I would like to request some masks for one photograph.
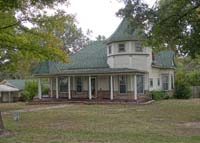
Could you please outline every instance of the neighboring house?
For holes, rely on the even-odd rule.
[[[171,51],[162,51],[153,55],[151,47],[142,47],[141,43],[137,36],[139,31],[135,30],[132,34],[130,31],[127,18],[125,18],[110,38],[105,41],[99,41],[93,42],[78,52],[70,56],[70,63],[61,63],[50,61],[46,61],[38,65],[34,70],[34,74],[38,79],[38,98],[42,99],[41,86],[41,78],[48,78],[50,83],[50,90],[49,97],[61,98],[65,97],[69,99],[78,98],[87,98],[91,100],[95,98],[115,100],[115,99],[136,100],[148,97],[148,92],[154,90],[163,90],[170,93],[174,87],[174,71],[175,67],[174,62],[174,53]]]
[[[24,89],[26,80],[2,80],[4,81],[0,82],[0,102],[15,102],[19,100],[21,96],[21,91]]]

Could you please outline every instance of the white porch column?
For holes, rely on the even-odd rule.
[[[58,77],[56,77],[56,99],[60,98],[59,97],[58,86]]]
[[[50,93],[51,99],[53,96],[53,81],[51,77],[50,79]]]
[[[93,99],[92,98],[92,92],[91,89],[92,91],[91,86],[91,76],[89,76],[89,100]]]
[[[110,79],[110,100],[113,100],[113,76],[111,74]]]
[[[38,98],[41,99],[42,99],[42,94],[41,83],[41,79],[39,77],[38,82]]]
[[[134,100],[137,100],[137,77],[135,73],[134,78]]]
[[[70,77],[68,75],[68,98],[70,101],[71,97],[71,86]]]

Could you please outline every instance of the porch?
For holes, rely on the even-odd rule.
[[[48,100],[52,99],[53,101],[57,100],[76,101],[107,101],[120,101],[118,102],[125,101],[138,101],[136,100],[147,98],[148,88],[148,74],[142,73],[120,73],[116,74],[93,74],[87,75],[89,74],[79,75],[59,75],[48,77],[39,77],[38,80],[38,99],[41,100]],[[43,78],[47,78],[48,80],[49,86],[49,90],[48,95],[42,95],[42,88],[41,83]]]

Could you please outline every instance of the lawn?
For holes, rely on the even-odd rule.
[[[20,113],[20,121],[14,122],[11,114],[7,114],[3,116],[4,123],[6,128],[13,131],[14,135],[10,137],[4,137],[0,138],[0,143],[80,143],[78,142],[85,143],[138,143],[200,143],[200,100],[196,100],[168,100],[156,102],[150,105],[70,105],[64,108],[47,110],[34,112]],[[28,108],[24,106],[21,108]]]

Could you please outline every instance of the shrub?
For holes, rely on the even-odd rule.
[[[151,94],[153,100],[161,100],[165,98],[165,94],[164,91],[152,91]]]
[[[190,86],[185,82],[177,82],[176,84],[174,97],[178,99],[188,99],[192,96]]]
[[[38,90],[38,86],[36,81],[28,81],[25,83],[25,87],[22,93],[22,96],[23,100],[28,101],[34,100],[33,99],[36,94],[37,94]]]

